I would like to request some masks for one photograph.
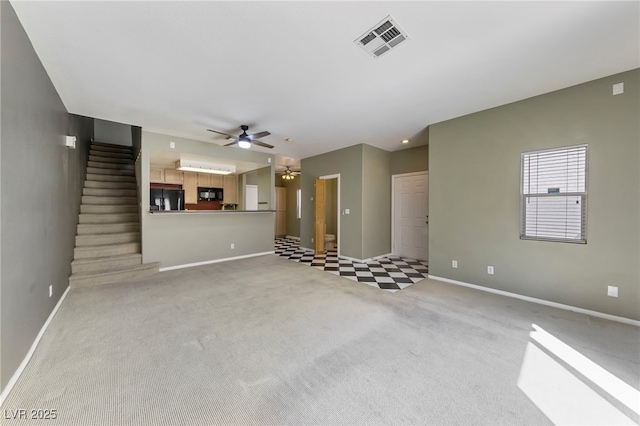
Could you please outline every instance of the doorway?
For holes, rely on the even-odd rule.
[[[421,172],[392,175],[392,249],[394,255],[419,260],[428,261],[428,172]]]
[[[326,246],[325,239],[325,235],[332,235],[336,238],[330,243],[334,248],[338,256],[340,255],[340,186],[340,174],[320,176],[316,181],[315,214],[315,230],[314,234],[315,242],[315,250],[317,254],[324,251]]]

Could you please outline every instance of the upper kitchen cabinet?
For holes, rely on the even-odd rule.
[[[164,183],[164,169],[155,167],[150,167],[150,173],[149,178],[150,182],[155,183]]]
[[[198,187],[217,188],[223,188],[223,176],[215,174],[207,173],[197,173],[197,179]]]
[[[223,188],[223,175],[213,174],[211,176],[211,186],[209,187],[216,188]]]
[[[150,177],[149,179],[151,183],[183,184],[183,172],[173,169],[166,169],[159,167],[155,167],[151,166],[149,170],[150,170]]]
[[[223,175],[223,204],[238,204],[237,189],[237,175],[233,174]]]
[[[168,169],[164,169],[164,182],[166,183],[177,184],[182,184],[183,182],[183,172],[178,170]]]

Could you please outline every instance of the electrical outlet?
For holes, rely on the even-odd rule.
[[[235,244],[233,243],[231,243],[230,247],[231,249],[235,249]]]
[[[314,243],[314,237],[311,238],[311,243]]]
[[[452,260],[451,264],[452,268],[456,268],[458,267],[458,263],[457,260]]]
[[[487,266],[487,274],[493,275],[494,273],[494,267],[492,266]]]
[[[616,286],[608,286],[607,295],[611,297],[618,297],[618,287]]]
[[[49,288],[49,297],[52,297],[52,285],[50,285]]]
[[[268,163],[271,163],[271,158],[268,158]]]

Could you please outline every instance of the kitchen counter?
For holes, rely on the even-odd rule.
[[[219,214],[242,213],[275,213],[275,210],[182,210],[160,211],[151,211],[150,209],[149,213],[154,214],[166,214],[170,215],[181,214]]]

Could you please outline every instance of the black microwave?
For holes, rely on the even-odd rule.
[[[223,188],[212,188],[198,187],[199,201],[223,201]]]

